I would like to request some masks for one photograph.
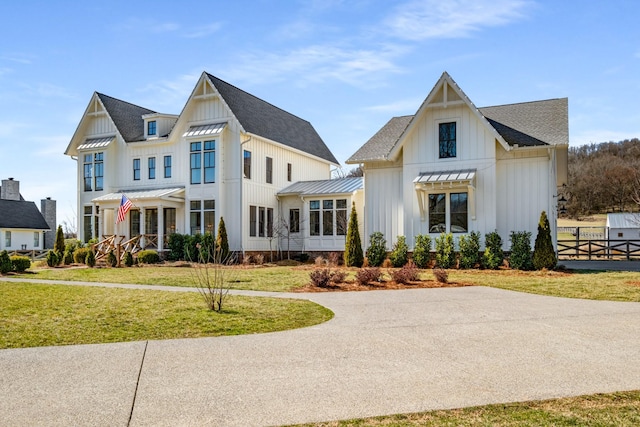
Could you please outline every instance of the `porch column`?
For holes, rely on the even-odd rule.
[[[140,207],[140,231],[141,237],[140,242],[140,246],[144,249],[146,245],[144,236],[146,233],[146,211],[145,207]]]
[[[163,243],[164,237],[164,216],[163,205],[159,204],[157,207],[157,221],[158,227],[157,233],[158,245],[157,243],[159,253],[163,251],[164,247],[164,241]]]
[[[99,239],[100,241],[104,233],[104,209],[99,208],[98,221],[98,233]]]

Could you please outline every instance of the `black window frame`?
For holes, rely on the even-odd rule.
[[[141,180],[141,165],[140,158],[134,158],[133,161],[133,181],[137,181]]]
[[[154,157],[149,157],[148,160],[148,179],[153,181],[156,177],[156,158]]]
[[[104,152],[96,152],[94,155],[94,162],[93,166],[94,176],[94,191],[102,191],[104,188]]]
[[[292,181],[292,165],[291,163],[287,163],[287,181],[290,182]]]
[[[265,164],[265,177],[266,183],[271,184],[273,183],[273,158],[269,157],[266,157]]]
[[[440,159],[453,158],[457,158],[457,122],[453,121],[454,122],[442,122],[438,124],[439,157]]]
[[[243,150],[243,172],[244,178],[249,179],[251,179],[251,151],[245,150]]]
[[[172,174],[172,156],[170,155],[166,155],[168,156],[164,156],[164,178],[171,178]]]
[[[300,209],[295,208],[297,209],[290,209],[289,212],[289,233],[299,233],[300,231]]]

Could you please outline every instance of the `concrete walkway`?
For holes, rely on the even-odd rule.
[[[259,335],[5,350],[0,351],[0,419],[3,425],[157,426],[196,425],[237,426],[277,425],[419,411],[614,391],[640,389],[640,304],[565,299],[525,294],[483,287],[340,293],[296,294],[281,295],[308,298],[333,310],[336,318],[324,324],[297,330]]]

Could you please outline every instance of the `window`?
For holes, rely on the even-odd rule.
[[[215,141],[204,141],[204,183],[215,183]]]
[[[5,246],[7,247],[11,247],[12,242],[11,241],[11,231],[5,231]]]
[[[203,212],[205,232],[210,232],[208,233],[214,234],[215,219],[215,200],[203,200]]]
[[[271,184],[273,175],[272,174],[273,159],[269,157],[266,157],[266,183],[267,183]]]
[[[164,236],[168,236],[176,232],[176,208],[164,208]]]
[[[193,235],[201,233],[201,223],[202,225],[201,218],[202,220],[201,213],[201,201],[197,200],[190,202],[190,234]]]
[[[150,136],[156,135],[157,132],[156,121],[148,121],[147,126],[147,135]]]
[[[133,159],[133,179],[136,180],[140,180],[141,176],[140,171],[141,164],[140,166],[140,159]]]
[[[287,163],[287,179],[290,183],[292,180],[292,165],[291,163]]]
[[[201,184],[201,156],[202,142],[194,142],[190,144],[190,167],[191,173],[190,184]]]
[[[92,155],[90,154],[84,154],[84,191],[92,191],[92,169],[93,171]]]
[[[84,206],[83,216],[83,220],[84,242],[87,243],[93,236],[92,224],[93,216],[93,211],[92,206]]]
[[[452,158],[456,157],[456,122],[450,122],[446,123],[439,123],[439,158]]]
[[[346,235],[348,223],[347,225],[347,199],[337,199],[336,202],[336,235]]]
[[[34,248],[38,248],[40,244],[40,232],[34,232]]]
[[[172,169],[171,171],[172,165],[172,160],[171,156],[164,156],[164,178],[171,178],[172,174]]]
[[[462,193],[452,193],[448,194],[442,193],[429,195],[429,233],[441,233],[449,231],[453,233],[464,233],[468,231],[468,193],[464,192]]]
[[[300,210],[298,209],[290,209],[289,214],[289,232],[292,233],[296,233],[300,232]]]
[[[130,223],[130,235],[129,233],[130,238],[140,235],[140,223],[141,225],[140,216],[140,210],[136,209],[130,209],[129,213]]]
[[[264,237],[265,235],[265,231],[264,227],[265,221],[265,208],[263,207],[259,207],[258,212],[258,233],[259,237]]]
[[[192,235],[199,234],[205,232],[214,233],[215,219],[215,200],[192,200],[190,203],[190,227]],[[175,215],[174,217],[174,224],[175,222]]]
[[[244,150],[243,155],[243,167],[244,177],[248,179],[251,179],[251,152],[246,150]]]
[[[158,210],[155,208],[145,208],[145,235],[157,235],[158,231]],[[148,241],[145,243],[149,244],[152,242]],[[157,240],[154,244],[157,245]]]
[[[104,166],[103,162],[104,156],[103,152],[99,152],[94,154],[94,174],[95,176],[94,181],[94,185],[95,191],[103,191]]]
[[[333,235],[333,227],[334,211],[333,213],[334,205],[334,200],[323,200],[322,205],[322,235],[325,236],[329,235]]]
[[[148,159],[148,177],[151,181],[151,179],[155,179],[156,175],[156,159],[155,157],[151,157],[149,158]]]
[[[267,237],[273,237],[273,208],[267,208],[266,212],[267,216],[266,223],[267,230],[266,231]]]
[[[314,201],[310,201],[310,236],[316,236],[320,235],[320,201],[316,200]]]
[[[257,223],[256,225],[257,217],[257,207],[255,206],[250,206],[250,216],[249,220],[250,224],[250,236],[254,238],[257,234]]]

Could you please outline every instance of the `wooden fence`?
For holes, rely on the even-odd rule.
[[[575,238],[577,239],[558,240],[558,258],[567,260],[570,259],[586,259],[590,260],[595,259],[624,260],[640,259],[640,240],[604,239],[585,239]]]

